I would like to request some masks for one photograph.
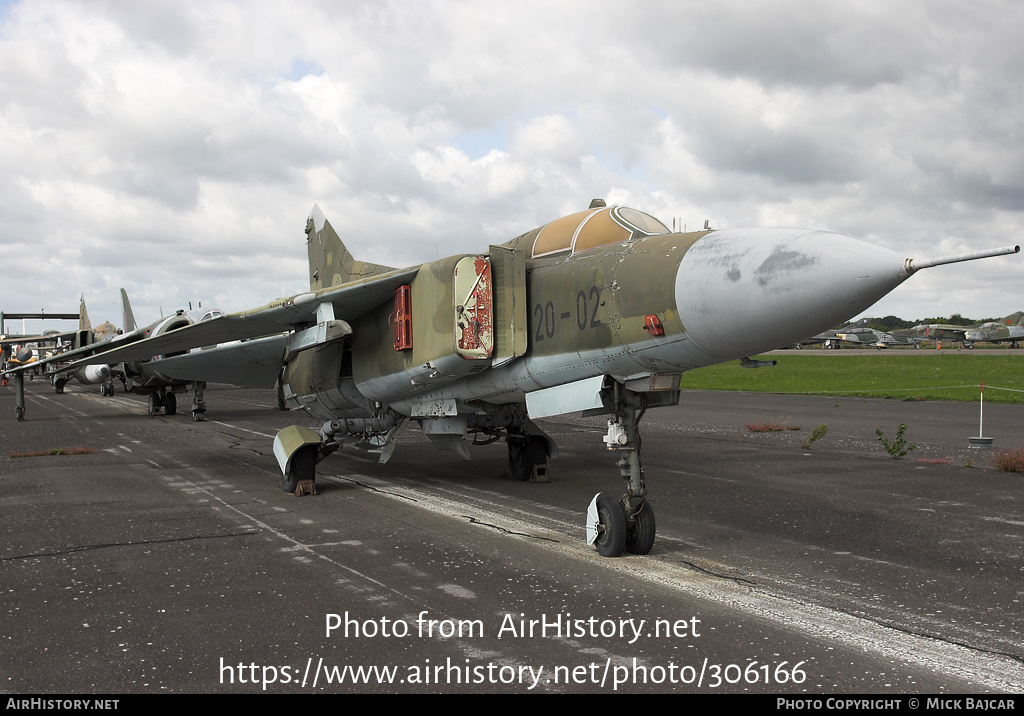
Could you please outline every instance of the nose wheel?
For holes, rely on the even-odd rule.
[[[624,551],[639,555],[649,554],[653,546],[656,534],[656,524],[653,509],[648,501],[640,455],[641,443],[638,424],[646,409],[645,396],[615,385],[614,417],[608,421],[608,432],[603,440],[608,448],[618,453],[618,465],[622,477],[627,483],[627,491],[619,500],[601,493],[596,494],[588,508],[587,525],[587,543],[594,545],[599,554],[606,557],[618,557]]]
[[[627,530],[624,511],[620,503],[610,496],[598,493],[593,499],[588,509],[587,529],[588,543],[594,545],[600,555],[606,557],[616,557],[620,555],[625,547]]]
[[[631,518],[627,517],[626,509],[621,502],[608,495],[597,493],[588,508],[587,527],[587,543],[593,545],[600,555],[606,557],[618,557],[624,552],[639,555],[647,555],[653,547],[656,534],[656,524],[653,509],[647,501],[643,502],[640,508]]]
[[[656,527],[654,513],[650,503],[645,501],[631,521],[627,521],[627,531],[625,545],[626,551],[637,555],[647,555],[651,550],[655,541]]]

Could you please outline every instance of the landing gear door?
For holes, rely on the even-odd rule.
[[[501,246],[490,246],[490,255],[493,281],[494,307],[493,329],[494,343],[494,353],[492,367],[497,367],[525,354],[528,344],[526,285],[526,261],[525,252]]]
[[[486,256],[470,256],[462,259],[456,264],[454,280],[454,294],[455,346],[457,354],[464,359],[475,360],[488,358],[492,355],[494,341],[492,276],[490,263]]]

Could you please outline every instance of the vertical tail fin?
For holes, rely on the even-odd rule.
[[[310,280],[310,290],[315,290],[389,272],[395,269],[389,267],[355,260],[318,206],[314,205],[307,220],[306,227]]]
[[[122,288],[121,293],[123,317],[123,324],[124,332],[127,333],[136,330],[137,326],[130,304],[128,297],[124,288]]]
[[[79,323],[79,331],[89,330],[92,328],[90,320],[87,313],[86,305],[84,299],[84,295],[83,293],[80,300]]]
[[[94,339],[91,323],[87,313],[86,306],[83,293],[80,300],[79,323],[79,328],[74,341],[74,347],[79,348],[92,343]]]

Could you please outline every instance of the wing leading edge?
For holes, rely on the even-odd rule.
[[[335,286],[308,292],[277,300],[259,308],[226,315],[170,331],[164,334],[100,353],[74,363],[72,367],[97,364],[109,364],[145,359],[233,341],[264,337],[317,323],[320,306],[332,304],[335,319],[351,322],[368,311],[392,299],[396,288],[411,281],[418,271],[418,266]]]

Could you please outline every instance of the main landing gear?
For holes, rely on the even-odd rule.
[[[205,421],[206,404],[204,398],[204,393],[206,385],[206,381],[197,381],[192,384],[193,392],[192,417],[194,422],[201,422]]]
[[[101,384],[100,387],[100,395],[104,397],[110,397],[114,395],[114,389],[113,376],[111,376]]]
[[[513,480],[524,481],[547,482],[547,442],[543,436],[527,433],[518,428],[509,428],[507,436],[509,472]]]
[[[619,499],[600,493],[594,497],[588,509],[587,526],[587,542],[594,545],[599,554],[606,557],[617,557],[624,551],[639,555],[648,554],[653,547],[656,531],[655,516],[648,500],[640,455],[641,441],[638,425],[646,409],[647,402],[644,394],[634,392],[615,384],[614,415],[608,422],[608,432],[604,439],[608,449],[617,451],[619,456],[618,464],[622,478],[627,482],[626,493]]]
[[[172,416],[176,414],[177,404],[175,393],[161,388],[150,393],[148,400],[148,415],[153,416],[158,414],[163,407],[165,415]]]

